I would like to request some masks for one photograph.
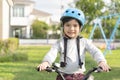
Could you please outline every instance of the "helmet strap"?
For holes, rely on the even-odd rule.
[[[61,67],[65,67],[67,65],[66,61],[67,49],[67,42],[69,38],[65,37],[63,38],[64,40],[64,62],[61,62],[60,65]],[[83,62],[81,61],[80,54],[80,43],[79,45],[80,41],[79,39],[83,37],[79,37],[79,35],[76,39],[77,44],[76,42],[77,45],[77,49],[79,62],[78,65],[79,63],[80,68],[82,68]]]
[[[80,43],[79,45],[80,41],[79,39],[83,37],[79,37],[79,35],[76,39],[77,45],[78,57],[79,61],[78,65],[79,63],[80,68],[82,68],[83,62],[81,62],[80,53]]]

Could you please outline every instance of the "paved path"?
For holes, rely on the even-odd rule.
[[[50,45],[54,44],[57,40],[58,39],[48,39],[50,40],[44,39],[20,39],[19,42],[20,45],[37,45],[35,46],[39,45],[37,46],[42,45]],[[100,47],[104,47],[106,45],[104,40],[93,40],[93,42],[96,46]],[[120,41],[118,40],[116,41],[111,43],[111,45],[116,47],[120,47]]]

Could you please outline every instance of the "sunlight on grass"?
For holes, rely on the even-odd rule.
[[[26,52],[26,55],[27,53],[29,58],[28,61],[14,62],[8,62],[0,63],[0,80],[55,80],[55,78],[57,74],[55,73],[49,73],[44,71],[40,72],[37,72],[36,70],[36,66],[41,62],[43,58],[46,53],[50,48],[50,46],[23,46],[19,47],[18,51]],[[120,49],[118,50],[114,50],[113,49],[112,54],[108,54],[105,56],[108,62],[112,69],[112,71],[108,73],[102,72],[104,73],[97,73],[99,74],[95,73],[93,75],[95,76],[95,80],[120,80],[119,71],[120,73],[120,53],[119,55]],[[96,62],[94,61],[93,60],[89,54],[87,54],[86,57],[86,67],[88,71],[91,68],[96,66]]]
[[[4,72],[0,73],[0,80],[13,80],[14,79],[14,75],[10,73],[2,73]]]

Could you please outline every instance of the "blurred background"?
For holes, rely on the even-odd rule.
[[[80,9],[84,12],[86,20],[83,30],[80,34],[82,36],[86,38],[91,39],[96,46],[101,49],[112,69],[112,71],[106,74],[107,73],[98,74],[94,73],[95,79],[96,80],[120,80],[120,75],[119,77],[120,69],[120,16],[120,0],[0,0],[0,80],[55,80],[55,78],[57,74],[55,73],[48,74],[47,72],[40,72],[40,73],[36,71],[36,66],[41,62],[42,62],[43,57],[54,43],[60,38],[62,34],[60,26],[61,26],[60,22],[60,18],[64,10],[68,8],[74,7]],[[91,58],[89,54],[86,54],[86,58],[87,58],[86,62],[87,66],[86,65],[87,70],[91,69],[92,67],[96,66],[96,64]],[[56,61],[58,61],[59,55],[57,59]]]

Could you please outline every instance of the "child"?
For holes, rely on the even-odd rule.
[[[105,58],[104,57],[100,50],[96,47],[87,39],[83,38],[79,36],[79,33],[83,27],[85,22],[85,17],[83,12],[82,11],[75,8],[69,8],[71,9],[67,9],[63,14],[60,20],[61,20],[61,23],[62,27],[61,27],[63,31],[63,36],[59,41],[54,44],[50,50],[46,55],[44,58],[42,63],[37,66],[37,69],[38,67],[40,71],[43,70],[44,70],[54,62],[57,56],[58,51],[60,54],[60,69],[64,72],[64,76],[66,80],[81,80],[81,76],[82,77],[85,70],[85,52],[88,51],[89,51],[92,56],[96,61],[98,64],[98,66],[102,67],[103,71],[104,71],[108,72],[110,67],[108,65]],[[57,80],[62,80],[59,74],[56,79]]]

